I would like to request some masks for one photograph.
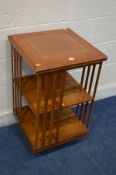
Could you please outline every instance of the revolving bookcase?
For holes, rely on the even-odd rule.
[[[32,148],[33,152],[39,152],[77,139],[86,136],[88,133],[88,128],[90,123],[92,110],[102,65],[102,62],[108,58],[104,54],[74,32],[70,29],[59,29],[57,30],[53,30],[41,32],[37,32],[22,34],[17,34],[9,36],[10,44],[11,42],[12,66],[12,78],[13,100],[13,112],[15,116],[27,138]],[[23,75],[22,66],[22,61],[24,61],[30,69],[32,69],[34,73],[29,75]],[[80,80],[76,81],[71,74],[75,71],[76,67],[76,74],[80,76]],[[76,112],[72,111],[72,106],[75,106]],[[27,103],[22,103],[24,99]]]

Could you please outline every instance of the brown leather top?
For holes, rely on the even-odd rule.
[[[50,71],[54,71],[62,69],[67,69],[79,67],[87,64],[91,64],[103,61],[107,59],[106,55],[105,55],[100,51],[93,46],[71,30],[69,29],[61,29],[57,30],[53,30],[41,32],[28,33],[24,34],[18,34],[9,36],[9,40],[32,69],[36,72],[41,73]]]

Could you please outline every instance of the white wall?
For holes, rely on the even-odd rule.
[[[10,53],[10,48],[7,37],[9,34],[18,33],[22,33],[30,31],[37,31],[58,28],[70,27],[84,37],[90,42],[107,54],[109,58],[107,62],[104,64],[102,72],[101,80],[99,85],[99,89],[97,94],[97,98],[102,98],[107,97],[112,95],[116,95],[116,0],[21,0],[0,0],[0,117],[7,113],[11,111],[12,102],[11,97],[12,97],[11,92],[11,76]],[[77,72],[75,71],[73,76],[77,76]]]

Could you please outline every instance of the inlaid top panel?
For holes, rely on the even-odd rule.
[[[63,56],[67,55],[74,56],[72,55],[78,52],[83,52],[87,50],[82,46],[82,45],[77,42],[75,38],[73,38],[66,33],[54,33],[52,34],[47,34],[43,36],[44,35],[42,35],[35,37],[31,37],[25,38],[26,42],[28,42],[37,53],[40,54],[43,59],[51,59],[49,58],[65,55]]]
[[[78,67],[82,65],[94,63],[102,61],[106,59],[106,56],[82,38],[71,30],[69,29],[61,29],[57,30],[54,30],[42,32],[38,32],[22,34],[13,35],[9,36],[10,41],[19,53],[26,61],[31,68],[35,71],[39,73],[43,73],[49,71],[55,71],[61,69],[69,69],[74,67]]]

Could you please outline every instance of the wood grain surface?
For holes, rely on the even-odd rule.
[[[85,65],[92,63],[92,64],[98,62],[96,63],[103,61],[107,59],[106,55],[104,54],[89,43],[84,39],[70,29],[60,29],[56,30],[53,30],[41,32],[28,33],[24,34],[18,34],[9,36],[10,41],[25,60],[28,64],[35,72],[42,73],[46,72],[59,70],[64,69],[68,69]]]

